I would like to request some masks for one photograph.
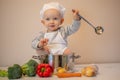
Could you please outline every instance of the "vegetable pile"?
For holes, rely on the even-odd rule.
[[[36,76],[36,74],[40,77],[48,77],[52,76],[53,70],[53,68],[47,63],[38,64],[35,60],[30,59],[29,61],[21,66],[19,64],[15,64],[12,66],[8,67],[8,71],[6,70],[0,70],[0,77],[8,77],[8,79],[18,79],[22,77],[24,75],[25,76],[32,77]]]
[[[0,68],[0,77],[8,77],[8,79],[20,79],[23,75],[25,76],[32,77],[36,76],[36,74],[40,77],[51,77],[54,71],[53,67],[49,65],[51,64],[47,63],[43,63],[39,64],[34,60],[30,59],[29,61],[21,66],[19,64],[15,64],[12,66],[8,67],[8,70],[1,70]],[[60,78],[75,77],[81,77],[83,75],[88,77],[92,77],[97,75],[98,71],[98,67],[95,65],[90,65],[92,66],[87,66],[82,69],[81,70],[81,74],[80,72],[76,73],[67,72],[67,68],[65,67],[60,67],[56,68],[57,70],[56,69],[57,73],[55,75]]]
[[[22,77],[23,75],[27,76],[32,77],[36,75],[36,71],[38,64],[35,60],[30,59],[29,61],[21,66],[19,64],[15,64],[12,66],[8,67],[8,70],[0,70],[0,77],[8,77],[8,79],[18,79]]]

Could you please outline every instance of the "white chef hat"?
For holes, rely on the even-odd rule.
[[[49,9],[55,9],[59,11],[61,15],[61,17],[64,17],[65,9],[63,6],[56,2],[49,2],[51,3],[44,4],[42,9],[40,11],[40,18],[42,19],[45,11]]]

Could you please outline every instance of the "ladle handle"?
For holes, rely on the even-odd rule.
[[[79,14],[77,15],[84,20],[86,22],[92,27],[95,29],[95,26],[92,24],[87,20]]]

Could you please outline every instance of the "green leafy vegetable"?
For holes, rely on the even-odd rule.
[[[23,65],[22,66],[22,70],[24,75],[26,75],[30,77],[32,77],[36,75],[36,68],[38,64],[36,61],[31,59],[32,60],[30,60],[26,63]]]
[[[22,77],[22,70],[20,65],[16,64],[15,63],[12,67],[8,67],[8,78],[11,79],[18,79]]]
[[[7,77],[8,76],[8,72],[5,70],[0,70],[0,77]]]

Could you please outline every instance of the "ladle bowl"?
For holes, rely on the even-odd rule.
[[[99,35],[101,35],[104,31],[103,27],[99,26],[95,27],[95,33]]]

